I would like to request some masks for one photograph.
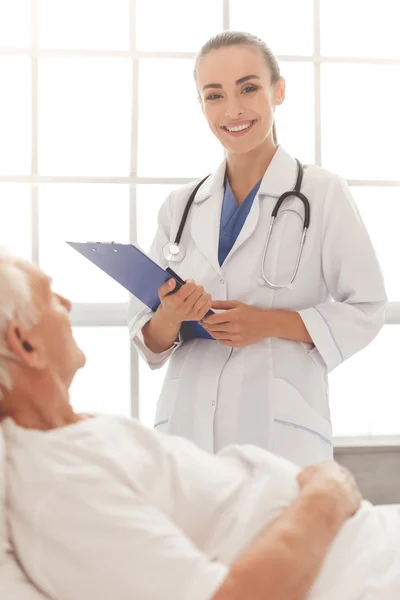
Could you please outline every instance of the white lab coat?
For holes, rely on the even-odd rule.
[[[294,186],[297,173],[296,161],[279,146],[266,172],[248,217],[233,247],[222,266],[217,261],[225,163],[202,185],[191,208],[181,241],[187,252],[184,261],[169,264],[183,279],[191,278],[203,286],[215,300],[237,300],[265,309],[283,309],[299,312],[314,343],[308,344],[274,338],[264,339],[255,345],[233,350],[214,341],[198,339],[176,344],[169,350],[160,354],[152,353],[144,344],[141,328],[152,316],[151,310],[133,298],[129,310],[129,326],[131,338],[138,351],[153,370],[159,368],[169,359],[169,366],[156,410],[155,426],[158,430],[187,437],[206,450],[216,452],[230,443],[251,443],[272,451],[301,465],[332,458],[332,438],[328,394],[327,373],[372,341],[384,323],[386,296],[381,272],[370,240],[345,181],[336,175],[314,166],[305,166],[302,192],[308,197],[311,208],[311,221],[297,276],[291,289],[275,290],[260,285],[261,262],[272,211],[279,196]],[[301,238],[304,209],[299,198],[286,200],[276,220],[264,266],[266,275],[274,284],[287,281],[292,273]],[[164,267],[168,266],[162,251],[165,244],[175,238],[186,202],[196,183],[191,183],[169,195],[160,210],[158,228],[149,253],[154,260]]]

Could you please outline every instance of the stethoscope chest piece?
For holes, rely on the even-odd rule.
[[[186,253],[184,248],[181,244],[173,242],[169,242],[163,246],[163,255],[166,260],[170,262],[181,262],[185,257]]]

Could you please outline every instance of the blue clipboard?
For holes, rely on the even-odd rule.
[[[142,251],[137,247],[131,244],[96,242],[79,243],[75,242],[66,242],[73,248],[106,273],[151,309],[154,313],[160,304],[158,293],[158,288],[172,277],[178,282],[172,293],[176,292],[185,283],[171,268],[163,269]],[[215,340],[197,321],[184,321],[181,327],[180,334],[183,341],[198,338]],[[215,314],[210,310],[207,315]]]

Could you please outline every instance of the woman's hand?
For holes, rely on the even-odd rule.
[[[338,516],[344,521],[353,516],[360,508],[362,497],[356,482],[354,478],[347,469],[332,461],[328,461],[317,465],[308,466],[299,474],[297,478],[300,488],[303,493],[312,493],[321,494],[321,502],[325,497],[332,502],[333,510],[338,510]]]
[[[223,309],[224,312],[206,317],[201,321],[201,325],[221,344],[235,348],[239,348],[255,344],[266,337],[269,337],[266,331],[267,327],[268,315],[267,311],[238,301],[215,301],[210,308]]]
[[[176,283],[175,279],[171,279],[158,289],[159,296],[161,303],[158,310],[163,319],[167,322],[176,326],[180,326],[183,321],[200,321],[207,313],[211,309],[212,301],[211,295],[205,292],[203,286],[196,285],[194,281],[188,280],[177,292],[170,294],[175,289]]]

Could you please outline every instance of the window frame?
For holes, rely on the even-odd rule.
[[[32,260],[39,264],[39,209],[38,186],[48,183],[112,183],[129,185],[129,226],[130,240],[133,244],[137,239],[136,195],[136,184],[186,184],[191,178],[139,177],[137,171],[139,113],[138,108],[138,89],[140,62],[141,58],[173,59],[194,58],[195,52],[159,52],[139,51],[136,47],[136,0],[130,0],[130,46],[128,50],[107,51],[42,49],[38,47],[38,0],[31,0],[31,48],[0,48],[0,57],[6,55],[16,56],[21,55],[30,57],[32,73],[32,92],[31,171],[29,175],[21,176],[0,176],[0,183],[29,183],[31,190],[32,242],[31,251]],[[63,56],[118,57],[127,57],[131,59],[133,92],[132,97],[132,107],[130,173],[128,177],[86,177],[48,176],[38,174],[38,60],[45,56],[59,57]],[[400,65],[400,59],[385,59],[321,56],[320,10],[320,0],[313,0],[314,30],[314,54],[304,56],[278,55],[278,59],[282,64],[286,61],[311,63],[314,67],[315,111],[314,117],[315,131],[315,152],[314,163],[321,166],[321,65],[327,63],[378,64]],[[78,304],[74,305],[72,312],[72,322],[74,326],[126,326],[127,304]],[[335,437],[335,446],[375,446],[400,445],[400,436],[372,436]],[[139,357],[131,344],[131,416],[139,417]],[[400,180],[348,180],[349,186],[390,187],[400,187]],[[400,301],[388,303],[385,325],[400,325]],[[223,0],[223,29],[229,29],[230,17],[230,0]]]

